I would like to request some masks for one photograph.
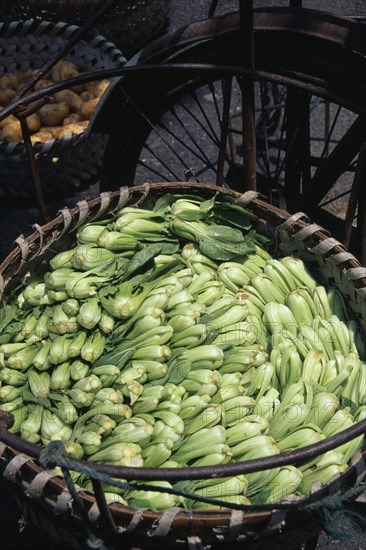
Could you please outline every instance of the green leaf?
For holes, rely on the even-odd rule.
[[[145,247],[141,250],[135,253],[131,260],[123,265],[123,278],[126,279],[135,272],[139,269],[144,266],[159,254],[161,253],[162,246],[159,242],[159,244],[149,245]]]
[[[215,196],[209,199],[202,201],[200,205],[200,211],[205,214],[211,213],[216,204],[216,196],[218,195],[215,195]]]
[[[98,294],[99,298],[105,297],[112,296],[118,291],[119,287],[119,285],[112,285],[110,284],[106,286],[100,289],[99,288]]]
[[[180,249],[180,245],[178,241],[176,240],[172,240],[169,242],[165,241],[161,243],[161,249],[160,254],[168,255],[172,255],[177,253]]]
[[[20,331],[22,327],[22,322],[18,320],[20,314],[24,314],[18,308],[18,307],[5,304],[0,310],[0,344],[8,343],[12,337]]]
[[[18,321],[14,321],[14,322],[7,325],[7,326],[0,336],[0,345],[8,343],[12,338],[14,335],[20,332],[22,327],[22,323]]]
[[[221,328],[218,328],[214,329],[210,329],[208,334],[205,340],[205,345],[210,345],[220,333]]]
[[[49,399],[47,398],[42,398],[40,399],[34,396],[33,393],[28,390],[24,390],[22,394],[22,396],[25,402],[35,403],[36,404],[41,405],[46,408],[51,407],[51,403]]]
[[[158,198],[154,206],[153,211],[162,216],[168,211],[172,203],[176,201],[176,196],[168,193]]]
[[[241,243],[224,243],[218,242],[212,239],[207,239],[199,240],[199,247],[201,252],[205,255],[211,259],[215,260],[228,261],[233,259],[239,256],[244,256],[249,254],[255,251],[255,244],[251,241],[245,241]]]
[[[177,385],[181,383],[187,376],[191,369],[191,363],[186,361],[179,361],[175,362],[170,365],[168,369],[167,378],[164,382],[169,381],[169,383],[175,384]]]
[[[93,368],[106,364],[116,365],[118,368],[122,369],[130,358],[136,349],[135,347],[132,347],[123,349],[118,351],[117,347],[112,353],[102,355],[97,361],[93,363]]]
[[[149,272],[146,276],[144,282],[147,283],[154,283],[154,287],[163,279],[168,276],[176,272],[184,267],[183,261],[181,256],[177,256],[170,262],[157,267]]]
[[[199,240],[199,246],[200,250],[203,254],[211,259],[225,261],[230,260],[233,254],[227,250],[225,244],[217,242],[211,239]]]
[[[53,401],[58,402],[63,402],[65,400],[65,396],[64,395],[52,392],[52,393],[49,394],[49,398]]]
[[[223,225],[212,224],[207,226],[206,232],[209,237],[213,238],[225,243],[240,243],[244,241],[243,233],[239,230]]]
[[[179,213],[179,219],[186,221],[199,221],[203,219],[205,214],[199,211],[188,211],[186,212]]]
[[[202,198],[196,195],[184,194],[173,194],[167,193],[160,198],[156,201],[153,211],[159,214],[164,213],[164,211],[173,204],[176,200],[181,199],[189,200],[197,203],[198,205],[202,200]]]
[[[254,213],[240,205],[235,202],[236,198],[231,195],[225,195],[225,199],[216,198],[216,209],[218,213],[222,210],[230,217],[232,212],[236,212],[242,215],[246,216],[252,220],[257,220],[258,218]]]

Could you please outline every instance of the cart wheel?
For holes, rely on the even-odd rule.
[[[366,254],[366,234],[363,230],[366,200],[360,183],[365,172],[366,61],[365,24],[319,12],[286,8],[255,11],[255,67],[257,150],[257,188],[272,200],[283,201],[290,211],[302,210],[351,248],[364,262]],[[184,179],[186,173],[201,181],[243,190],[243,124],[240,79],[249,77],[242,69],[239,33],[239,14],[229,15],[193,24],[153,42],[132,62],[138,64],[170,64],[170,69],[146,70],[145,75],[124,77],[115,86],[95,120],[95,129],[109,132],[110,136],[104,161],[103,189],[108,190],[127,184],[160,181],[178,181]],[[188,63],[201,64],[194,70],[183,66]]]

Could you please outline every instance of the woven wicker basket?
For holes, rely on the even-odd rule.
[[[104,135],[94,135],[87,139],[84,132],[60,139],[53,139],[43,143],[36,143],[34,149],[37,156],[42,186],[46,195],[69,192],[81,187],[86,187],[98,181],[106,139]],[[77,28],[63,23],[54,24],[49,22],[25,21],[25,22],[0,23],[0,74],[13,73],[39,68],[64,46]],[[0,196],[30,197],[34,195],[34,190],[24,146],[22,143],[12,143],[0,142]],[[101,36],[78,42],[67,57],[83,70],[96,70],[122,66],[125,62],[123,55],[112,43]]]
[[[320,533],[321,527],[319,514],[300,511],[279,511],[274,508],[267,511],[245,512],[221,510],[214,511],[174,509],[161,513],[144,510],[136,510],[114,503],[108,506],[110,515],[102,513],[93,494],[80,489],[79,495],[84,503],[97,535],[117,548],[141,547],[154,549],[205,548],[243,548],[253,550],[266,550],[294,549]],[[335,285],[340,291],[366,331],[366,269],[334,239],[318,226],[310,223],[302,213],[292,215],[269,205],[252,192],[242,195],[229,192],[259,217],[262,228],[274,236],[278,255],[296,254],[305,259],[309,268],[325,283]],[[218,191],[216,186],[193,184],[162,183],[144,187],[124,188],[114,193],[105,193],[89,202],[83,201],[73,209],[64,209],[56,219],[35,231],[30,237],[17,239],[17,246],[0,267],[0,293],[6,293],[26,272],[42,268],[42,260],[55,251],[65,238],[69,242],[78,226],[85,221],[94,220],[125,205],[151,206],[163,193],[196,193],[209,197]],[[3,474],[23,509],[25,518],[35,524],[58,544],[78,549],[83,547],[83,521],[76,505],[61,478],[54,473],[43,470],[34,458],[0,442],[0,452]],[[337,494],[364,482],[365,476],[366,451],[359,454],[346,472],[312,494],[312,500],[328,495]]]
[[[167,23],[170,0],[116,0],[114,4],[100,19],[93,30],[94,34],[101,34],[110,40],[125,53],[129,55],[137,51],[163,31]],[[43,19],[57,23],[61,21],[71,24],[81,25],[101,7],[103,0],[12,0],[11,4],[6,0],[0,0],[0,12],[1,16],[15,16],[23,20],[30,19],[42,20]]]

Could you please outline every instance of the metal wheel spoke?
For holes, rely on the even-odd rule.
[[[299,133],[299,127],[297,127],[292,136],[290,141],[285,150],[285,153],[277,172],[276,173],[275,180],[277,184],[279,179],[279,178],[284,168],[287,156],[291,151],[295,143]],[[280,142],[282,142],[282,136],[281,134],[281,138]],[[280,152],[281,148],[279,148]]]
[[[280,134],[280,138],[278,143],[278,147],[276,159],[275,164],[275,171],[273,179],[276,184],[278,184],[278,182],[281,172],[281,167],[283,167],[283,162],[281,162],[281,152],[283,149],[282,145],[284,142],[285,129],[287,116],[287,109],[285,105],[285,108],[281,126]]]
[[[165,138],[159,130],[157,125],[153,123],[150,119],[136,103],[129,97],[129,101],[133,107],[136,112],[144,119],[151,128],[152,132],[156,134],[166,146],[181,163],[186,170],[188,167],[183,160],[171,145]],[[156,155],[146,143],[143,148],[150,150],[149,151],[155,159],[161,162],[167,169],[171,174],[173,174],[172,170],[168,168],[163,161],[156,156]],[[178,179],[175,181],[179,181],[179,177]]]
[[[335,201],[340,199],[346,196],[351,193],[351,190],[348,190],[338,194],[327,200],[318,205],[320,209],[326,206],[335,202]]]
[[[177,114],[174,108],[170,111],[174,117],[177,121],[180,126],[196,148],[196,150],[191,147],[181,138],[165,125],[162,126],[168,134],[169,134],[186,149],[194,155],[198,159],[202,161],[207,163],[213,170],[216,170],[214,166],[199,143],[188,129],[187,125],[183,123]]]
[[[192,94],[203,117],[206,122],[212,133],[213,134],[211,135],[216,137],[216,143],[219,143],[219,137],[216,132],[205,110],[203,109],[202,104],[198,99],[196,94]]]
[[[195,121],[198,125],[206,134],[210,139],[213,144],[217,146],[219,141],[217,134],[213,135],[207,131],[207,127],[205,127],[200,119],[190,110],[187,107],[184,103],[178,101],[178,105],[191,117],[193,121]]]
[[[268,115],[267,109],[265,109],[264,96],[263,84],[264,83],[260,82],[260,93],[262,120],[262,127],[264,136],[265,152],[262,147],[259,148],[262,159],[265,167],[268,180],[271,181],[272,177],[270,167],[270,163],[268,143],[267,125]]]
[[[218,103],[216,95],[215,88],[214,84],[210,83],[208,86],[211,93],[212,98],[215,109],[216,114],[219,125],[221,124],[221,112]],[[219,141],[219,139],[217,135],[217,144]],[[223,81],[221,79],[221,86],[222,88],[222,83]]]
[[[327,134],[324,144],[322,152],[320,156],[320,159],[322,159],[326,156],[328,156],[329,150],[329,144],[330,146],[332,136],[337,122],[341,112],[342,108],[341,106],[338,106],[336,113],[332,122],[332,124]],[[327,102],[327,105],[329,105],[329,102]]]
[[[165,173],[160,172],[152,167],[150,164],[145,164],[142,160],[138,160],[138,166],[140,166],[159,177],[159,180],[164,181],[167,179],[167,174]],[[173,180],[171,181],[179,181],[178,177],[173,175]],[[171,171],[167,168],[169,172]]]
[[[226,153],[226,148],[227,144],[229,123],[230,111],[231,98],[232,90],[232,78],[223,80],[223,104],[221,124],[221,129],[220,142],[219,146],[217,167],[216,178],[216,184],[221,186],[224,182],[224,169]]]
[[[312,179],[306,189],[300,196],[302,207],[310,210],[314,205],[319,204],[343,173],[348,170],[349,165],[353,160],[360,149],[363,142],[365,130],[365,121],[363,117],[358,117],[352,124],[331,152],[318,167]]]
[[[144,150],[145,148],[151,155],[153,157],[164,166],[167,170],[167,171],[171,173],[176,180],[177,182],[180,179],[170,167],[165,163],[163,159],[157,156],[156,154],[148,144],[145,144]],[[186,171],[189,167],[188,166],[179,155],[176,155],[179,160],[183,166]]]

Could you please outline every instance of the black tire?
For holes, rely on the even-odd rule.
[[[347,150],[342,155],[335,153],[337,167],[331,183],[313,184],[313,179],[319,165],[326,174],[333,173],[334,158],[324,156],[324,149],[314,165],[309,143],[304,142],[309,133],[309,128],[302,129],[302,138],[298,140],[296,153],[285,156],[283,150],[291,142],[289,134],[278,146],[279,132],[283,133],[285,116],[280,113],[282,120],[274,131],[273,146],[280,148],[279,157],[287,180],[268,181],[258,172],[259,189],[269,195],[275,190],[285,199],[289,210],[305,210],[316,221],[330,228],[334,235],[342,240],[344,220],[339,208],[333,208],[335,201],[331,199],[325,208],[318,206],[335,193],[341,176],[350,170],[354,172],[354,161],[364,139],[364,119],[360,118],[353,124],[358,115],[364,117],[366,113],[366,55],[365,24],[310,10],[282,9],[254,11],[256,81],[266,84],[270,93],[285,89],[284,101],[295,101],[298,111],[312,99],[311,108],[318,103],[329,102],[334,110],[341,109],[346,112],[346,122],[326,147],[331,150],[344,136],[349,134]],[[96,128],[110,133],[105,157],[102,189],[107,190],[146,181],[170,181],[184,178],[184,171],[168,173],[169,156],[182,155],[183,145],[173,137],[175,143],[166,143],[176,134],[166,133],[163,139],[165,152],[159,152],[153,140],[162,142],[162,135],[166,130],[163,117],[173,113],[176,121],[176,108],[203,89],[239,74],[237,67],[242,67],[238,13],[193,24],[155,41],[133,60],[131,64],[212,64],[212,71],[179,69],[147,71],[142,75],[124,77],[116,85],[96,119]],[[155,158],[158,154],[161,163],[159,169],[152,169],[150,179],[143,175],[137,179],[141,157],[148,147]],[[236,163],[231,160],[225,174],[232,179],[225,183],[234,188],[242,179]],[[267,132],[276,122],[276,112],[266,121]],[[203,132],[198,132],[196,140],[204,151]],[[353,175],[348,176],[348,187],[352,186]],[[256,123],[264,123],[262,113]],[[304,149],[308,151],[304,169]],[[306,171],[308,175],[306,183],[303,177]],[[345,193],[343,187],[337,195]],[[344,163],[338,161],[344,155]],[[194,169],[195,176],[200,170]]]

